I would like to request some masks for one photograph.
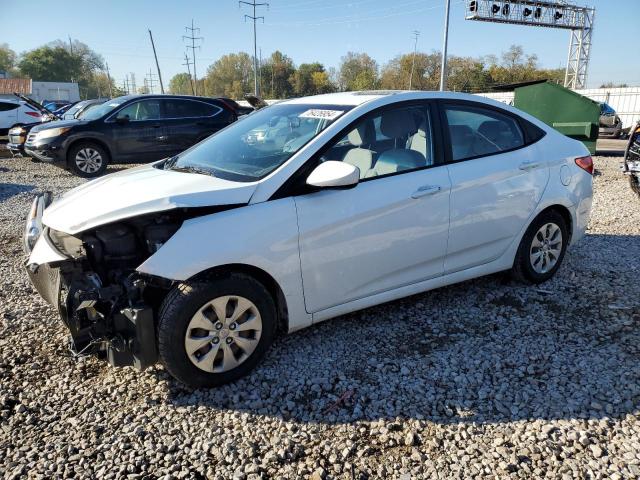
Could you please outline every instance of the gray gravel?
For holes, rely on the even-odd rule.
[[[65,332],[52,309],[36,296],[22,271],[21,237],[24,217],[34,194],[48,188],[60,192],[82,182],[60,170],[21,159],[0,159],[0,472],[7,478],[222,478],[247,479],[270,478],[603,478],[612,479],[640,477],[640,203],[618,171],[619,158],[596,158],[595,204],[588,236],[569,252],[557,277],[537,288],[514,284],[498,274],[348,315],[278,340],[263,365],[245,380],[214,390],[188,391],[171,380],[160,365],[141,373],[128,369],[114,369],[92,358],[72,359],[64,346]]]

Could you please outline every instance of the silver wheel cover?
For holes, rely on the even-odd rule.
[[[563,245],[563,241],[562,232],[559,226],[554,223],[547,223],[540,228],[534,236],[530,248],[530,263],[535,272],[539,274],[544,274],[553,269],[559,260]]]
[[[86,147],[78,151],[76,155],[74,160],[76,165],[79,170],[85,173],[95,173],[101,168],[103,163],[103,159],[100,153],[95,149],[90,147]]]
[[[229,295],[216,298],[202,306],[189,322],[185,335],[184,344],[186,353],[190,361],[201,370],[212,373],[219,373],[226,372],[235,368],[249,358],[256,348],[259,342],[262,330],[262,323],[260,313],[256,306],[249,300],[241,296]]]

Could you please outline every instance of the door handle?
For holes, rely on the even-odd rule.
[[[441,187],[437,185],[428,185],[419,187],[416,191],[412,193],[411,197],[415,199],[431,195],[438,193],[441,189]]]
[[[526,162],[519,165],[519,169],[525,171],[531,170],[536,168],[540,166],[542,164],[539,162]]]
[[[155,138],[159,141],[163,141],[167,139],[167,136],[159,136]]]

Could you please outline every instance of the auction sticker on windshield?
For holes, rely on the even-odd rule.
[[[345,112],[338,110],[314,109],[310,109],[299,115],[299,118],[314,118],[319,119],[334,120]]]

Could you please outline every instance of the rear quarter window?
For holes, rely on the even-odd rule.
[[[16,110],[19,106],[19,104],[11,102],[0,102],[0,112],[5,112],[13,110]]]

